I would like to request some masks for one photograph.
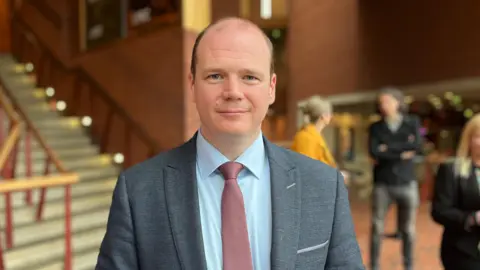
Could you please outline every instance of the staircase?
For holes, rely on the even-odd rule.
[[[73,270],[89,270],[94,269],[101,241],[104,236],[113,189],[120,169],[112,162],[111,156],[99,154],[98,147],[94,146],[77,117],[65,117],[50,108],[46,101],[44,89],[35,88],[35,82],[27,73],[15,71],[17,65],[11,56],[5,55],[0,55],[0,77],[7,89],[14,89],[12,94],[39,132],[62,162],[67,169],[79,174],[80,180],[78,184],[72,186],[72,226]],[[5,265],[7,270],[58,270],[63,269],[64,243],[64,191],[62,187],[48,189],[42,222],[35,222],[35,207],[25,204],[25,194],[21,192],[13,194],[14,247],[10,249],[5,249],[4,233],[1,234]],[[43,175],[45,160],[45,154],[38,142],[32,140],[32,154],[34,175]],[[25,141],[23,136],[19,144],[19,150],[16,169],[16,177],[24,177],[26,172],[24,148]],[[5,201],[0,199],[0,225],[3,233],[5,226]],[[39,193],[37,189],[33,194],[34,203],[39,201]]]

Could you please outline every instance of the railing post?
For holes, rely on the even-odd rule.
[[[39,221],[42,219],[44,206],[47,189],[45,188],[41,188],[41,190],[39,202],[37,210],[36,220]],[[51,161],[50,157],[47,157],[45,166],[44,175],[48,175],[50,170],[50,165]]]
[[[66,185],[65,188],[65,248],[64,269],[67,270],[72,270],[72,253],[71,232],[71,185]]]
[[[13,247],[13,223],[12,202],[12,197],[10,192],[6,192],[5,195],[5,219],[6,217],[5,223],[6,247],[8,249]]]
[[[5,114],[3,109],[4,108],[0,106],[0,143],[2,143],[2,145],[4,141],[5,125]]]
[[[9,249],[13,247],[13,217],[12,194],[9,192],[5,192],[5,224],[6,244],[6,248]],[[9,156],[5,164],[4,169],[2,175],[4,179],[13,179],[15,170],[14,165],[14,160],[16,156],[17,147],[15,146]],[[10,124],[10,131],[14,125]],[[16,145],[19,143],[17,141]]]
[[[5,269],[4,266],[3,254],[2,241],[0,241],[0,270],[4,270]]]
[[[114,113],[113,109],[111,107],[107,114],[106,119],[104,126],[104,130],[102,132],[100,142],[100,151],[101,153],[105,153],[107,148],[110,132],[110,131],[112,124]]]
[[[82,86],[81,77],[80,79],[78,74],[74,78],[72,96],[72,101],[71,111],[69,111],[71,114],[78,115],[78,113],[81,107],[81,102],[82,90],[83,84]]]
[[[32,158],[31,137],[31,132],[29,128],[28,127],[25,134],[24,149],[25,159],[26,173],[26,177],[29,178],[33,176],[32,169]],[[25,196],[26,195],[25,199],[27,204],[30,205],[34,204],[33,203],[32,198],[32,193],[31,189],[27,189]]]

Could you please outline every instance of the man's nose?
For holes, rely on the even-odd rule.
[[[226,99],[240,99],[243,97],[243,93],[241,89],[241,82],[240,82],[236,79],[230,79],[230,78],[224,82],[224,86],[223,97]]]

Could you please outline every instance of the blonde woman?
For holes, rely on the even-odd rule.
[[[296,152],[300,153],[309,157],[320,161],[333,167],[337,167],[336,163],[322,135],[322,130],[331,122],[332,116],[332,107],[330,103],[318,96],[313,96],[308,100],[303,108],[303,111],[305,118],[306,125],[298,131],[294,138],[291,149]]]
[[[455,162],[440,165],[436,178],[431,213],[434,221],[442,225],[444,229],[441,246],[441,259],[445,270],[476,270],[480,269],[480,167],[480,114],[477,114],[466,124],[462,133],[458,148]]]

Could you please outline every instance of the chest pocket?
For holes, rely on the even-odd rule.
[[[328,251],[329,241],[327,240],[326,242],[316,245],[300,249],[297,252],[297,260],[295,269],[323,269],[325,265]]]

